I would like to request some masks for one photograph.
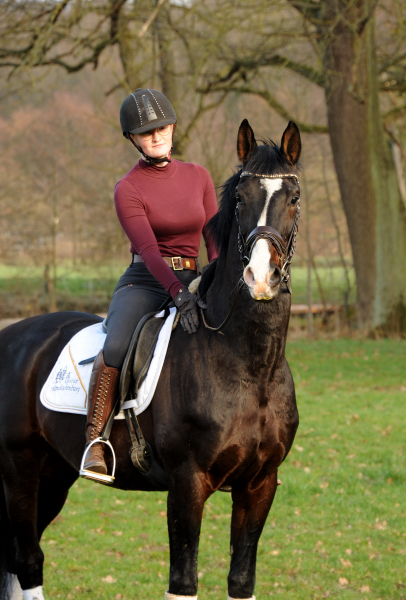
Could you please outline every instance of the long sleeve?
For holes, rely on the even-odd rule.
[[[217,211],[217,206],[215,190],[208,171],[199,165],[174,160],[164,167],[150,166],[141,161],[118,182],[115,189],[114,200],[117,213],[121,225],[131,243],[130,251],[141,256],[150,272],[174,298],[178,293],[181,283],[174,272],[162,259],[163,256],[174,257],[197,258],[199,251],[201,234],[203,233],[210,262],[217,256],[215,245],[205,228],[206,224]]]
[[[146,214],[145,207],[138,191],[131,183],[124,179],[116,185],[114,197],[115,205],[119,221],[123,229],[131,243],[132,249],[141,256],[150,272],[174,298],[177,294],[183,285],[171,269],[162,259],[156,238]]]

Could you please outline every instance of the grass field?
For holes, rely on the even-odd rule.
[[[270,596],[299,600],[328,598],[406,600],[406,468],[405,464],[406,392],[406,343],[401,341],[342,341],[293,341],[288,344],[288,354],[296,385],[301,422],[293,449],[279,473],[282,482],[261,538],[258,554],[256,596],[258,600]],[[169,558],[166,524],[166,493],[119,492],[81,479],[74,485],[62,513],[46,532],[42,545],[46,557],[44,590],[47,599],[162,600],[167,586]],[[218,492],[207,502],[202,530],[198,568],[200,599],[226,600],[226,581],[229,559],[230,495]]]
[[[87,312],[107,312],[112,293],[119,278],[126,268],[126,263],[96,268],[90,267],[75,268],[62,267],[58,270],[57,289],[58,310],[79,310]],[[30,316],[47,311],[48,299],[45,292],[44,271],[43,267],[21,267],[0,265],[0,318],[4,317]],[[339,266],[329,269],[320,265],[318,272],[326,302],[331,304],[342,305],[344,301],[345,281],[343,269]],[[295,303],[307,303],[307,268],[297,266],[292,268],[293,295],[291,300]],[[312,272],[312,297],[314,303],[320,303],[322,299],[314,272]],[[355,302],[355,286],[353,272],[351,272],[351,283],[352,287],[349,302]]]

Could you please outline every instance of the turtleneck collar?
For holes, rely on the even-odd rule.
[[[154,178],[158,179],[163,179],[171,177],[176,173],[177,167],[176,165],[177,161],[173,159],[168,163],[165,166],[151,165],[148,164],[141,158],[134,168],[142,174]]]

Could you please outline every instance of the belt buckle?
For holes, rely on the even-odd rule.
[[[172,267],[174,271],[180,270],[184,270],[181,261],[181,257],[179,256],[175,257],[171,257]],[[176,267],[174,261],[178,259],[180,266]]]

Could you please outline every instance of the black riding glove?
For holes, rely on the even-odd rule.
[[[180,312],[180,321],[184,330],[190,334],[195,333],[199,325],[199,320],[197,308],[197,297],[193,294],[184,286],[183,286],[175,299],[175,304]]]

